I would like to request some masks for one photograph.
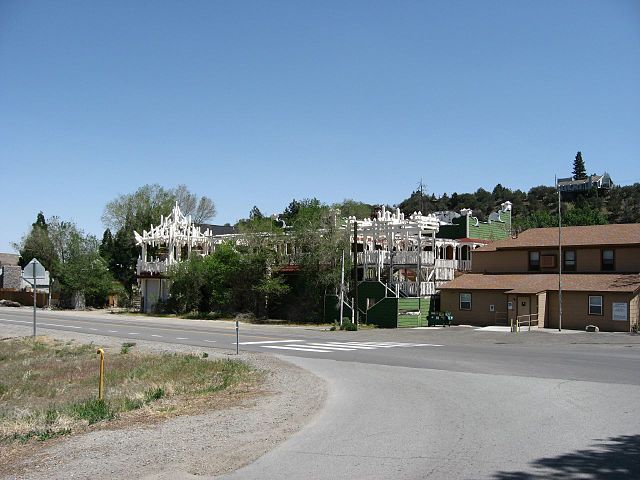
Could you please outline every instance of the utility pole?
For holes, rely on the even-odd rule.
[[[353,257],[354,267],[353,271],[354,289],[354,301],[352,306],[355,310],[354,318],[356,327],[357,327],[359,319],[358,298],[358,272],[357,249],[357,240],[358,228],[357,221],[354,221],[353,246]]]
[[[339,315],[339,323],[341,327],[343,325],[343,321],[344,293],[344,265],[345,267],[344,249],[342,250],[341,269],[341,274],[340,293],[339,302],[340,300]]]
[[[561,193],[556,178],[556,184],[558,195],[558,228],[559,266],[558,284],[559,306],[559,326],[558,330],[561,331],[562,329],[562,266],[563,262],[562,253],[562,247],[561,243],[562,239],[562,231],[561,208]]]
[[[32,265],[33,279],[33,337],[36,338],[36,316],[37,296],[37,290],[36,269],[36,265],[35,261]]]

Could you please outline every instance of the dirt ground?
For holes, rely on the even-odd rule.
[[[323,405],[326,397],[326,385],[317,377],[293,365],[268,355],[252,353],[243,353],[238,357],[265,372],[264,380],[255,391],[235,396],[232,391],[214,406],[206,406],[204,413],[188,414],[162,420],[155,418],[149,421],[130,421],[124,416],[86,433],[70,437],[62,437],[41,442],[33,440],[26,444],[0,445],[1,455],[12,457],[12,464],[0,470],[2,479],[70,479],[103,477],[152,479],[211,478],[235,470],[251,462],[285,440],[305,425]],[[135,348],[152,352],[208,353],[212,358],[238,358],[214,349],[140,341]],[[96,346],[118,348],[123,340],[110,337],[85,335],[42,329],[39,333],[63,340],[74,340],[84,343],[93,342]],[[28,327],[7,327],[2,329],[2,338],[31,334]],[[204,410],[194,405],[195,412]]]

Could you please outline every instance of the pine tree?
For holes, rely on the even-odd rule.
[[[580,151],[578,151],[575,158],[573,165],[573,175],[575,180],[587,178],[586,170],[584,160],[583,162],[582,156]]]

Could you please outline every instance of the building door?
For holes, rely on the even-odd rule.
[[[517,316],[520,317],[524,315],[530,315],[531,313],[531,306],[529,297],[524,297],[518,296],[517,299]]]

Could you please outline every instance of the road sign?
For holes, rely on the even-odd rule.
[[[25,267],[22,273],[22,278],[33,286],[33,337],[36,337],[36,320],[37,290],[38,280],[44,281],[46,278],[46,271],[43,265],[34,257]]]
[[[44,267],[37,259],[33,258],[24,268],[22,273],[22,277],[26,280],[44,280],[46,279],[46,271]]]

